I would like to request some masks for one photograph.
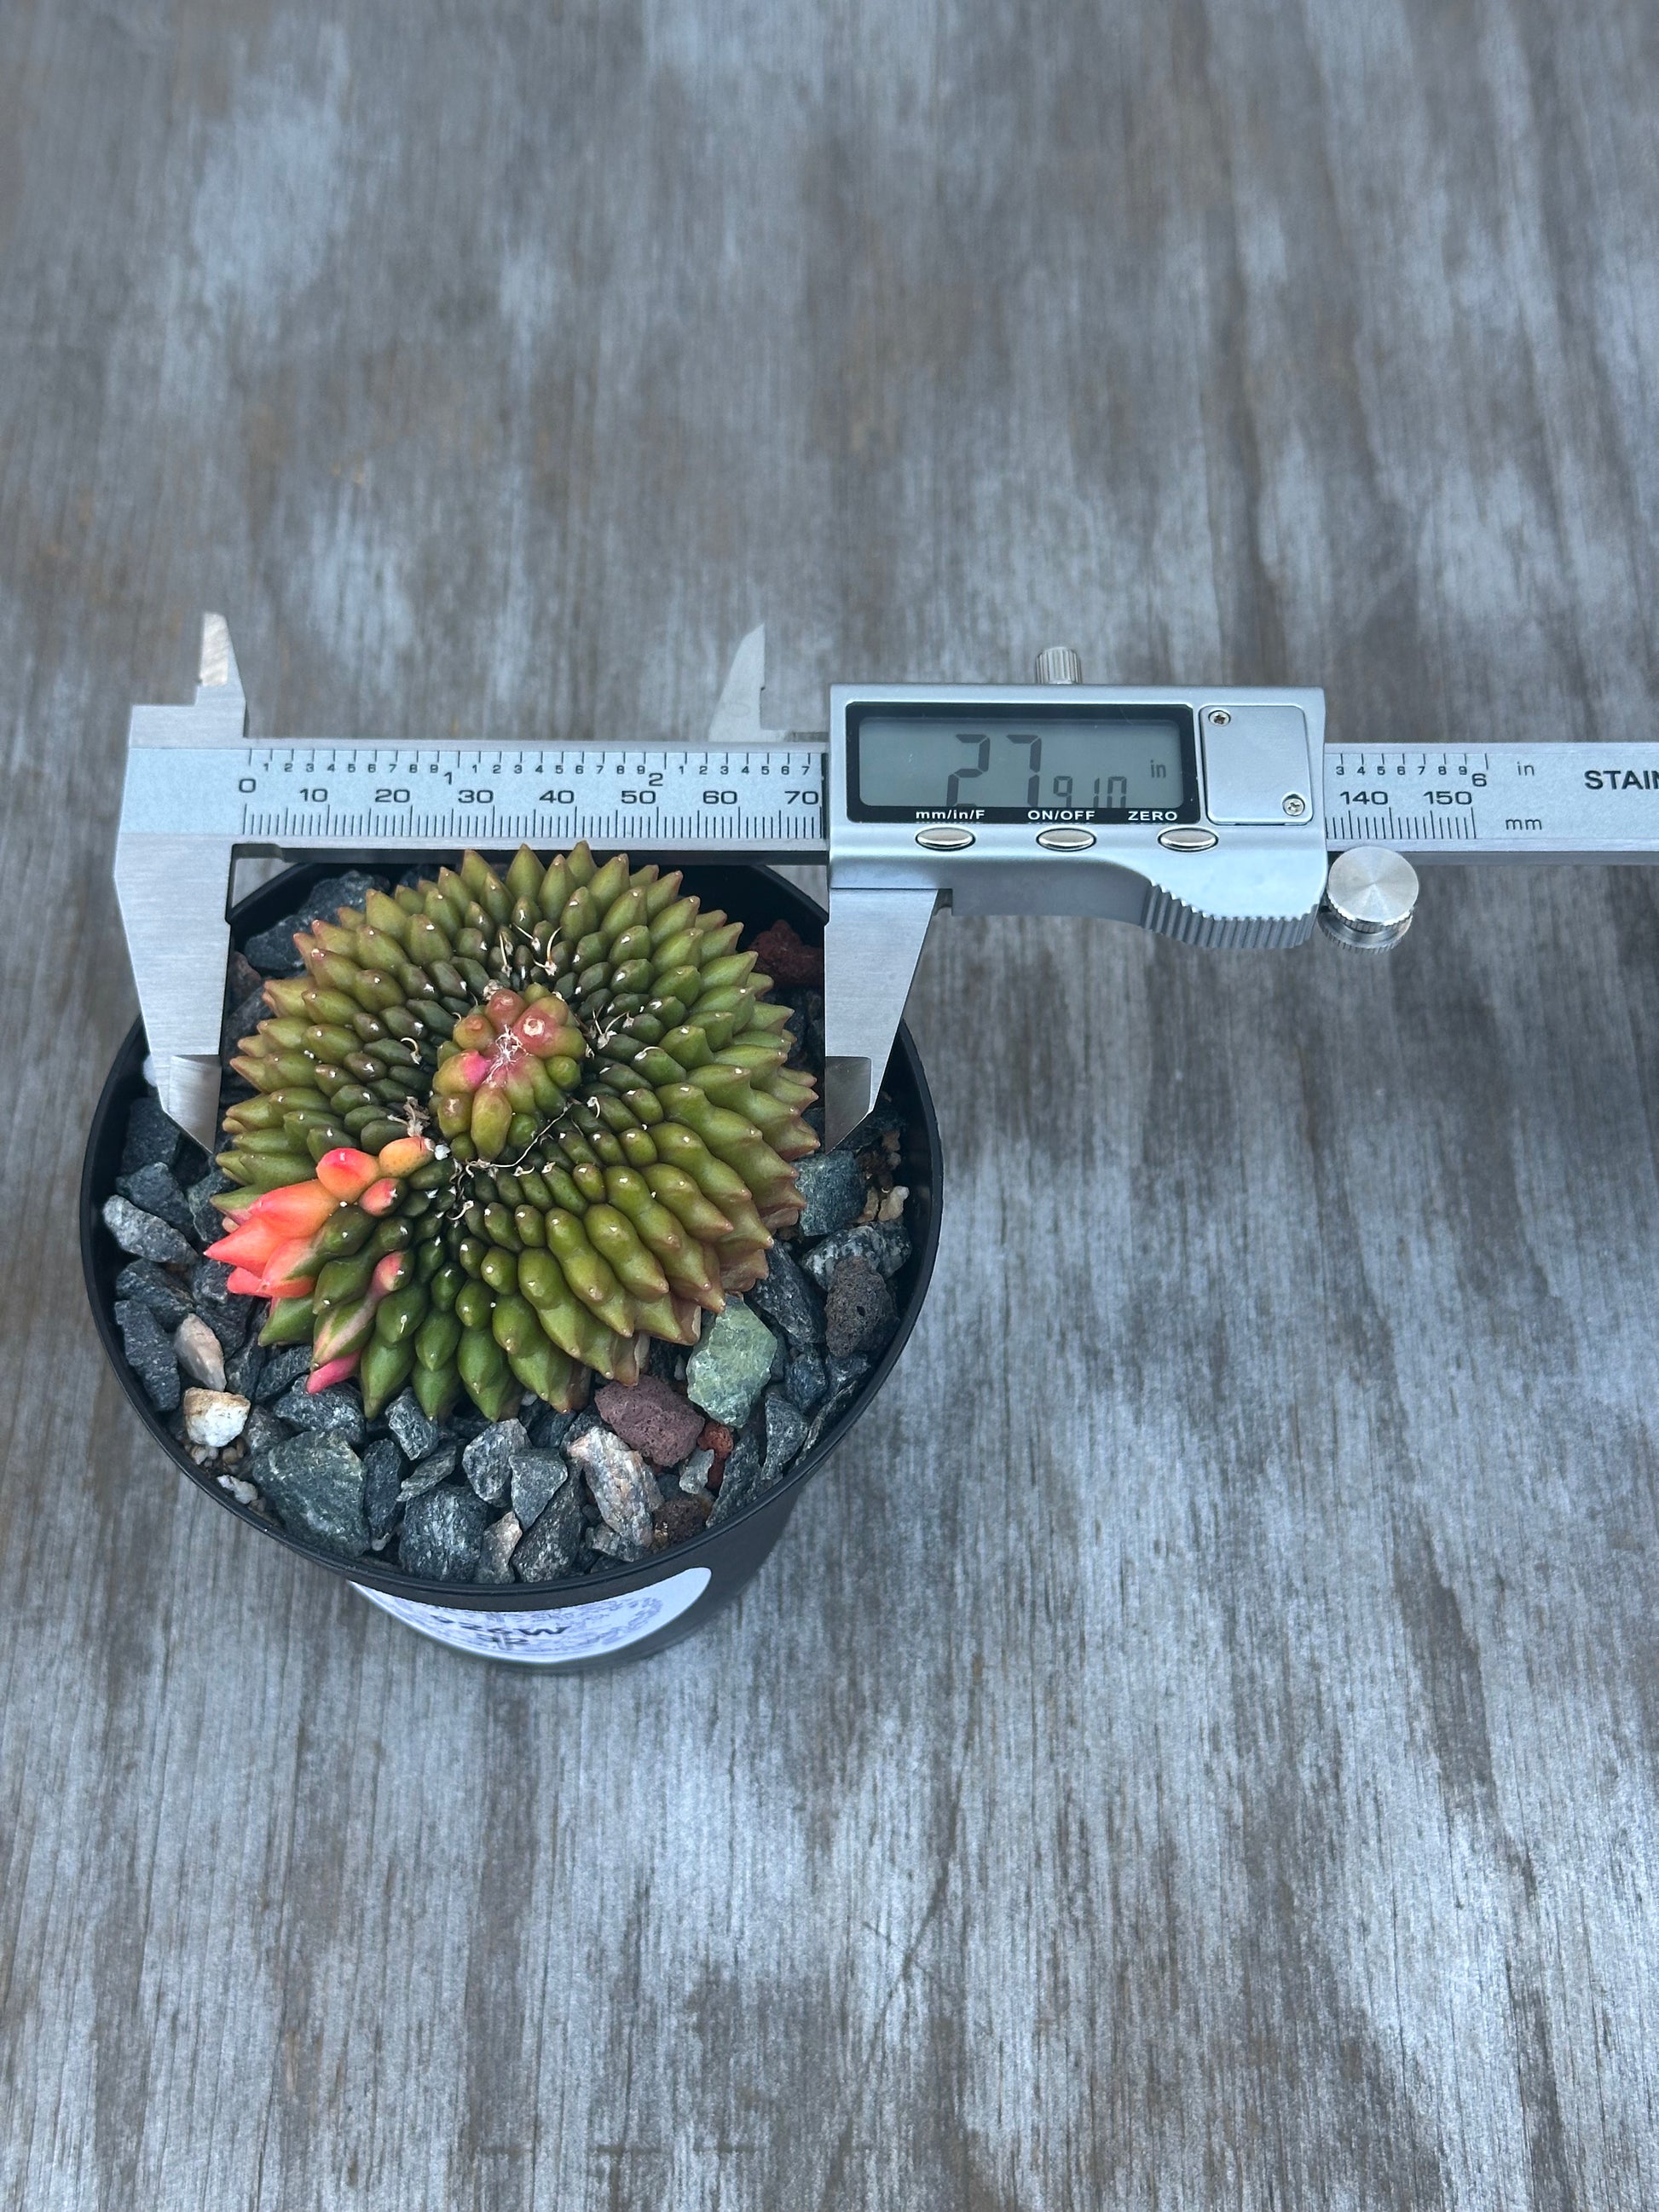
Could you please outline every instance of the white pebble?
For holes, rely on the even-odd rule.
[[[232,1474],[222,1473],[217,1478],[220,1486],[226,1488],[242,1505],[250,1507],[258,1503],[259,1495],[257,1486],[250,1481]]]
[[[223,1393],[226,1379],[222,1350],[217,1337],[205,1322],[192,1313],[180,1321],[173,1340],[173,1352],[183,1371],[210,1392]]]
[[[192,1443],[213,1449],[228,1444],[240,1436],[246,1425],[250,1409],[249,1400],[236,1394],[195,1388],[184,1392],[183,1407],[186,1435]]]
[[[884,1224],[902,1220],[905,1204],[909,1194],[908,1187],[895,1185],[883,1198],[878,1209],[878,1219]]]
[[[677,1469],[678,1486],[683,1493],[696,1498],[709,1497],[707,1478],[713,1467],[714,1455],[710,1449],[693,1450]]]

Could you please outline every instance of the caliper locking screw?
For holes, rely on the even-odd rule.
[[[1352,848],[1332,860],[1318,915],[1321,927],[1335,942],[1353,949],[1389,950],[1400,942],[1411,926],[1419,888],[1417,873],[1404,856],[1390,849]]]

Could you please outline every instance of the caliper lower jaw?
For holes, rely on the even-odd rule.
[[[221,1081],[220,1032],[229,941],[227,907],[234,848],[231,841],[182,830],[129,826],[124,812],[113,875],[139,994],[154,1080],[164,1112],[210,1152],[217,1127]],[[218,613],[204,615],[198,686],[191,706],[134,708],[128,747],[207,747],[242,743],[248,726],[246,702],[226,618]]]
[[[936,889],[832,888],[824,937],[825,1074],[824,1086],[825,1145],[833,1147],[873,1109],[939,894]]]
[[[219,1117],[221,1018],[230,938],[226,909],[234,848],[230,842],[185,835],[126,832],[118,842],[115,870],[117,892],[135,971],[143,979],[142,1009],[155,1086],[164,1111],[210,1152]]]
[[[933,916],[945,894],[933,888],[885,889],[832,886],[825,937],[825,1143],[833,1147],[873,1109]],[[1194,908],[1156,884],[1147,884],[1139,920],[1147,930],[1202,949],[1291,949],[1309,941],[1316,928],[1317,908],[1289,915],[1217,916]],[[1131,919],[1133,906],[1117,904],[1117,918]],[[1117,872],[1125,885],[1133,880],[1126,871]]]
[[[1316,927],[1317,908],[1292,916],[1220,917],[1196,909],[1154,884],[1149,887],[1140,924],[1147,931],[1205,949],[1291,949],[1310,940]]]

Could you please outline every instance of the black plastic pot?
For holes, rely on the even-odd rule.
[[[937,1120],[920,1060],[908,1032],[902,1028],[886,1074],[885,1094],[906,1121],[902,1175],[910,1194],[906,1218],[915,1249],[892,1285],[900,1315],[899,1330],[855,1398],[766,1498],[725,1523],[639,1565],[549,1584],[485,1588],[431,1582],[404,1573],[381,1555],[349,1559],[313,1547],[234,1500],[171,1435],[126,1362],[113,1314],[115,1279],[125,1259],[100,1219],[100,1208],[115,1187],[129,1109],[143,1086],[144,1033],[136,1023],[117,1055],[93,1118],[80,1189],[82,1248],[87,1288],[104,1347],[137,1415],[179,1470],[252,1530],[351,1582],[367,1598],[418,1631],[465,1651],[568,1673],[648,1656],[690,1634],[742,1590],[778,1540],[805,1484],[823,1468],[881,1389],[916,1321],[931,1275],[938,1242],[941,1160]],[[685,862],[686,888],[745,924],[746,935],[785,918],[811,939],[822,929],[823,911],[782,877],[762,866]],[[312,884],[350,863],[345,857],[290,869],[241,902],[232,913],[233,940],[239,945],[295,909]],[[371,869],[398,866],[382,854],[360,861]]]

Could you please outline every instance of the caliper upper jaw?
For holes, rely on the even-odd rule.
[[[765,662],[765,629],[763,623],[750,631],[742,639],[732,660],[710,722],[707,742],[709,751],[734,748],[778,743],[779,732],[766,730],[763,722]]]
[[[184,834],[124,833],[118,842],[114,875],[157,1091],[164,1111],[205,1149],[212,1150],[218,1115],[222,1012],[229,945],[227,902],[233,856],[231,842]]]
[[[238,736],[246,736],[247,719],[246,701],[226,617],[217,613],[204,613],[195,705],[215,715],[215,735],[204,742],[222,742],[219,724],[225,720],[236,720]]]

